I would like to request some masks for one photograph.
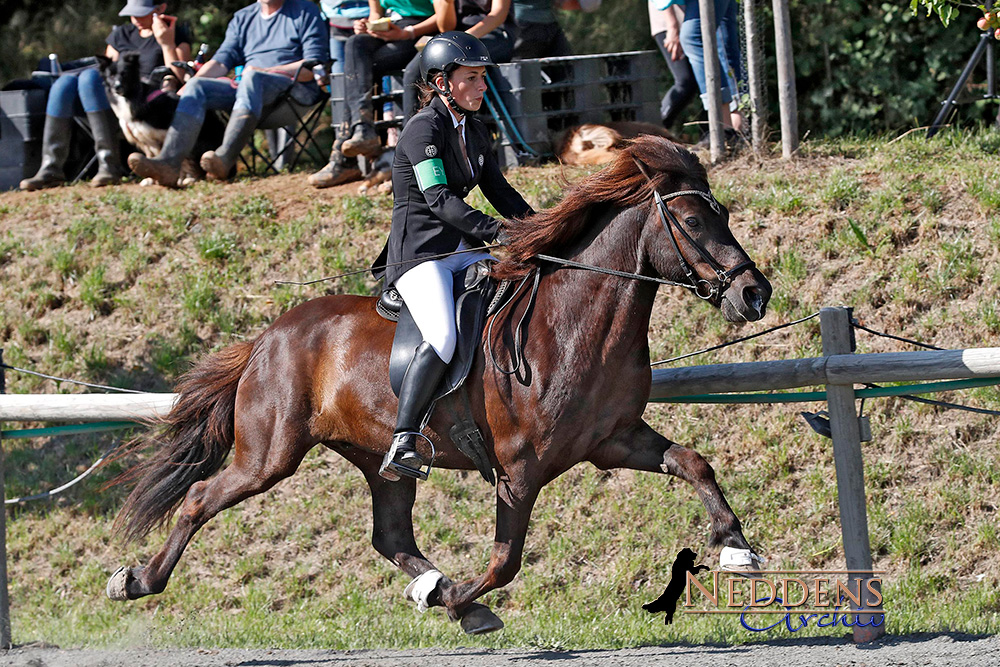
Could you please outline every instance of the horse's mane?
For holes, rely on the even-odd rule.
[[[706,171],[697,158],[682,147],[662,137],[643,135],[626,144],[615,160],[602,170],[587,177],[571,188],[561,202],[554,207],[539,212],[509,227],[508,258],[495,264],[491,272],[497,278],[510,280],[524,277],[533,266],[531,259],[537,253],[551,253],[571,243],[582,235],[590,225],[591,217],[588,212],[595,204],[612,203],[623,208],[634,207],[651,197],[650,178],[658,191],[668,179],[675,182],[682,180],[707,183]],[[649,179],[640,169],[637,162],[645,164]]]

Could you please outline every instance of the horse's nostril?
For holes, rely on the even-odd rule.
[[[743,291],[743,299],[746,306],[756,314],[758,319],[763,318],[764,300],[764,296],[758,288],[754,286],[746,286]]]

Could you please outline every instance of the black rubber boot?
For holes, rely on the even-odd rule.
[[[332,151],[328,164],[319,171],[309,176],[308,181],[310,185],[319,189],[330,187],[361,179],[362,175],[355,160],[346,158],[338,151]]]
[[[201,156],[200,165],[210,179],[220,181],[228,180],[229,175],[241,152],[251,139],[259,121],[257,117],[247,112],[232,116],[227,124],[222,144],[214,151],[208,151]]]
[[[369,108],[359,114],[360,120],[353,125],[349,138],[344,141],[341,147],[341,151],[345,157],[356,157],[360,155],[367,157],[377,156],[381,149],[381,143],[380,138],[375,128],[373,114]]]
[[[385,456],[379,474],[383,477],[395,482],[402,475],[419,479],[427,479],[427,473],[422,469],[425,463],[416,450],[416,441],[425,415],[448,366],[438,355],[431,345],[425,341],[418,346],[402,380],[396,426],[391,447]]]
[[[88,112],[87,115],[94,141],[96,155],[98,163],[98,172],[90,182],[92,187],[101,187],[119,183],[124,174],[119,148],[119,126],[117,118],[110,109],[105,111],[93,112]]]
[[[35,175],[20,182],[19,186],[21,190],[31,191],[54,187],[65,183],[64,167],[69,151],[73,126],[73,118],[62,118],[46,115],[43,133],[43,152],[41,166]]]
[[[140,178],[151,178],[166,187],[177,188],[183,160],[189,156],[197,140],[202,124],[195,118],[183,113],[175,113],[174,120],[167,132],[160,154],[155,158],[149,158],[140,153],[132,153],[128,159],[129,166]]]

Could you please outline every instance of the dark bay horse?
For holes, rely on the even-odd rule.
[[[215,515],[293,475],[308,450],[322,443],[361,469],[372,492],[374,548],[414,579],[405,593],[422,607],[441,606],[471,634],[499,629],[503,623],[475,599],[510,582],[518,571],[532,508],[542,487],[576,464],[587,461],[601,469],[624,468],[676,475],[693,485],[711,518],[711,544],[753,553],[705,458],[655,433],[642,419],[651,385],[648,327],[658,283],[564,267],[532,258],[544,252],[603,268],[680,282],[698,281],[698,292],[733,322],[761,319],[772,288],[728,230],[728,212],[711,197],[705,169],[690,153],[659,137],[642,137],[623,150],[617,161],[573,187],[559,205],[511,226],[510,257],[493,268],[498,277],[515,278],[541,271],[533,307],[527,287],[519,292],[484,337],[493,351],[478,354],[465,388],[497,475],[495,540],[486,572],[455,583],[436,570],[415,543],[411,518],[417,483],[408,477],[391,483],[378,476],[380,462],[391,441],[397,402],[389,386],[388,359],[395,327],[376,313],[374,298],[348,295],[317,298],[286,312],[253,342],[239,343],[206,358],[179,381],[177,403],[145,443],[156,448],[152,456],[125,474],[135,485],[116,520],[116,529],[128,539],[139,538],[180,512],[164,546],[145,566],[120,568],[108,581],[108,597],[125,600],[162,592],[191,537]],[[474,469],[447,436],[456,414],[454,394],[439,402],[425,431],[436,447],[438,468]],[[514,329],[523,320],[523,364],[516,374],[500,370],[514,365]],[[669,216],[659,210],[653,193],[662,193]],[[232,448],[232,462],[222,468]]]

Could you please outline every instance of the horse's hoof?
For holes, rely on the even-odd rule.
[[[131,568],[122,565],[109,579],[106,588],[106,594],[109,599],[113,601],[125,601],[129,600],[127,593],[127,583],[132,577]]]
[[[501,619],[494,614],[489,608],[481,604],[473,603],[467,609],[460,622],[462,628],[466,634],[473,635],[478,635],[485,634],[499,630],[503,628],[504,624]]]
[[[732,573],[751,578],[758,578],[765,565],[765,560],[750,549],[739,549],[728,547],[723,547],[720,556],[720,569]]]
[[[404,595],[417,603],[418,610],[422,613],[427,611],[430,607],[429,598],[440,583],[451,584],[450,580],[439,571],[435,569],[427,571],[413,579],[407,586],[404,591]]]

